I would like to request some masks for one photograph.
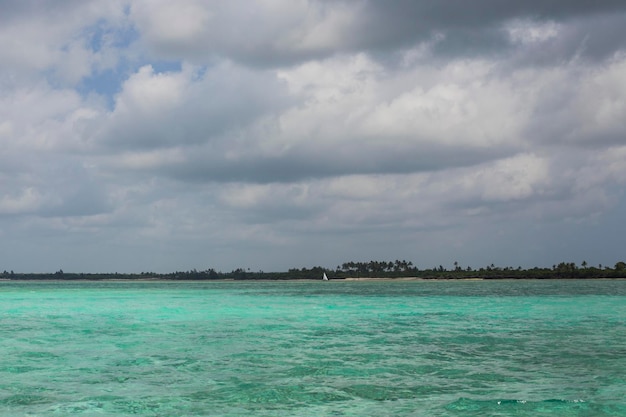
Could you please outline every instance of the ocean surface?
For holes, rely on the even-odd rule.
[[[0,416],[443,416],[626,416],[626,280],[499,281],[319,282],[0,282]]]

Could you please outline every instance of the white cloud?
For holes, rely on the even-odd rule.
[[[469,180],[469,187],[481,189],[482,198],[487,201],[499,201],[518,200],[540,195],[546,189],[550,182],[548,161],[531,154],[521,154],[513,157],[497,161],[491,165],[477,171]]]
[[[4,64],[0,72],[11,80],[7,85],[28,80],[37,82],[42,72],[55,77],[55,81],[75,85],[84,77],[90,75],[93,68],[102,67],[103,62],[111,60],[111,44],[103,44],[96,53],[91,46],[91,40],[84,35],[91,33],[88,29],[99,24],[105,24],[113,30],[125,26],[124,1],[118,0],[103,2],[95,0],[80,2],[56,2],[52,8],[29,5],[31,1],[25,0],[24,9],[16,12],[12,19],[4,22],[0,27],[0,59]],[[8,8],[21,6],[11,4]]]
[[[581,80],[579,89],[580,93],[576,101],[575,117],[577,115],[577,123],[580,127],[574,131],[574,140],[592,141],[596,138],[622,142],[626,128],[626,53],[618,55],[603,68],[597,69]]]
[[[538,22],[526,19],[516,19],[506,24],[505,29],[513,42],[517,42],[524,44],[540,43],[557,37],[562,27],[554,21]]]
[[[127,112],[133,112],[134,115],[140,116],[151,116],[160,112],[166,112],[179,105],[183,98],[183,91],[186,87],[189,79],[186,73],[177,73],[155,74],[153,69],[149,64],[139,69],[137,73],[131,76],[123,85],[123,92],[116,98],[116,112],[122,113]]]
[[[150,150],[163,147],[196,146],[209,144],[214,152],[226,153],[231,144],[225,142],[237,136],[237,132],[246,130],[265,117],[267,113],[272,114],[285,103],[284,90],[278,81],[267,72],[256,72],[227,62],[222,63],[206,70],[185,64],[181,71],[157,73],[149,66],[141,68],[125,82],[122,89],[115,99],[114,108],[102,121],[94,140],[112,149],[117,147]]]
[[[280,116],[281,139],[273,138],[272,143],[282,142],[283,147],[321,148],[329,152],[340,152],[343,157],[359,157],[370,148],[370,155],[365,158],[385,159],[383,148],[393,157],[396,152],[432,154],[435,149],[445,148],[450,155],[463,153],[467,148],[484,150],[501,145],[514,149],[524,145],[523,131],[533,105],[531,92],[536,86],[522,85],[510,77],[499,77],[493,70],[495,63],[484,61],[454,61],[440,68],[424,63],[400,70],[384,68],[366,55],[359,54],[304,64],[288,71],[282,71],[277,75],[286,81],[292,93],[300,98],[301,103]],[[397,88],[400,80],[403,88]]]
[[[102,108],[100,103],[82,99],[78,93],[71,89],[54,89],[44,83],[27,87],[11,90],[0,98],[0,114],[6,121],[2,123],[3,146],[8,150],[39,153],[46,151],[58,151],[72,149],[79,149],[85,146],[85,131],[89,129],[91,121],[98,118],[101,114]]]
[[[158,1],[139,1],[131,4],[131,14],[140,28],[143,36],[158,44],[162,44],[169,48],[184,47],[189,42],[201,42],[209,26],[214,24],[212,20],[212,13],[206,8],[206,2],[191,0],[179,1],[175,3],[160,0]]]
[[[359,10],[339,2],[331,6],[327,5],[323,6],[319,4],[312,7],[311,2],[300,2],[300,10],[296,10],[294,14],[302,15],[303,10],[307,18],[305,24],[293,29],[289,35],[283,40],[279,38],[277,42],[278,46],[290,50],[318,51],[323,50],[330,50],[339,45],[346,42],[346,38],[351,36],[349,30],[355,23],[357,19],[355,15]],[[275,7],[279,14],[279,9]]]
[[[251,2],[228,1],[222,0],[207,2],[184,0],[171,5],[167,2],[140,1],[131,4],[131,15],[141,34],[141,41],[157,56],[175,59],[186,59],[198,64],[211,63],[215,57],[226,57],[239,61],[272,65],[272,61],[292,61],[309,54],[328,54],[340,46],[355,43],[354,36],[349,29],[358,22],[359,7],[357,3],[327,2],[304,0],[262,0]]]

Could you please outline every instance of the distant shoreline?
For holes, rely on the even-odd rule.
[[[340,280],[349,281],[453,281],[457,280],[470,281],[476,281],[489,280],[489,279],[477,277],[478,278],[439,278],[435,277],[431,278],[421,277],[405,277],[391,278],[383,277],[379,278],[375,277],[350,277],[348,278],[343,278]],[[524,278],[516,278],[519,279],[526,279]],[[534,279],[533,277],[528,279]],[[509,279],[507,278],[501,278],[504,279]]]
[[[626,280],[626,277],[540,277],[474,277],[468,278],[460,277],[456,278],[450,277],[399,277],[395,278],[383,277],[358,277],[336,278],[330,277],[328,281],[323,282],[435,282],[444,282],[457,281],[461,282],[480,281],[543,281],[556,280],[560,281],[575,280],[583,280],[587,281],[602,280]],[[0,282],[74,282],[78,283],[83,282],[120,282],[124,283],[141,282],[147,283],[152,282],[186,283],[229,282],[310,282],[323,281],[320,279],[285,278],[279,279],[236,279],[228,278],[206,279],[192,279],[156,278],[98,278],[94,279],[86,278],[0,278]]]
[[[488,280],[538,279],[626,279],[626,262],[621,261],[612,266],[590,266],[584,261],[580,264],[562,262],[549,268],[498,267],[493,264],[479,268],[463,267],[455,261],[453,270],[440,266],[421,270],[410,262],[397,260],[393,262],[378,261],[362,262],[347,262],[334,268],[327,268],[319,266],[308,268],[292,268],[286,271],[275,272],[253,271],[248,268],[238,268],[229,272],[224,272],[213,269],[180,271],[161,273],[147,270],[140,273],[127,273],[107,272],[103,273],[65,272],[61,269],[50,273],[17,272],[4,270],[0,275],[0,280],[9,281],[43,280],[66,281],[204,281],[272,281],[321,280],[325,274],[332,280],[361,281],[400,281],[453,280],[473,281]]]

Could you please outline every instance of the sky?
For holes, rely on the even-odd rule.
[[[626,4],[623,0],[473,0],[132,0],[0,0],[0,269],[21,272],[170,272],[195,269],[274,271],[316,266],[332,268],[349,261],[407,259],[422,269],[443,265],[549,267],[561,261],[611,266],[626,258]]]

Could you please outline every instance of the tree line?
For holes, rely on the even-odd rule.
[[[463,266],[455,261],[452,268],[447,268],[441,265],[423,269],[419,268],[410,261],[403,260],[387,261],[372,261],[363,262],[346,262],[333,269],[319,266],[298,268],[292,268],[285,272],[275,272],[253,271],[243,268],[238,268],[229,272],[216,271],[215,269],[180,271],[169,273],[144,272],[138,273],[66,273],[62,269],[53,273],[18,273],[6,271],[0,274],[0,279],[11,280],[144,280],[152,279],[171,280],[283,280],[305,279],[318,280],[325,273],[332,279],[381,278],[406,278],[410,277],[426,279],[579,279],[606,278],[626,278],[626,263],[621,261],[612,266],[589,266],[584,260],[579,266],[572,262],[561,262],[549,268],[536,267],[528,269],[496,266],[493,264],[475,269],[469,266]]]

